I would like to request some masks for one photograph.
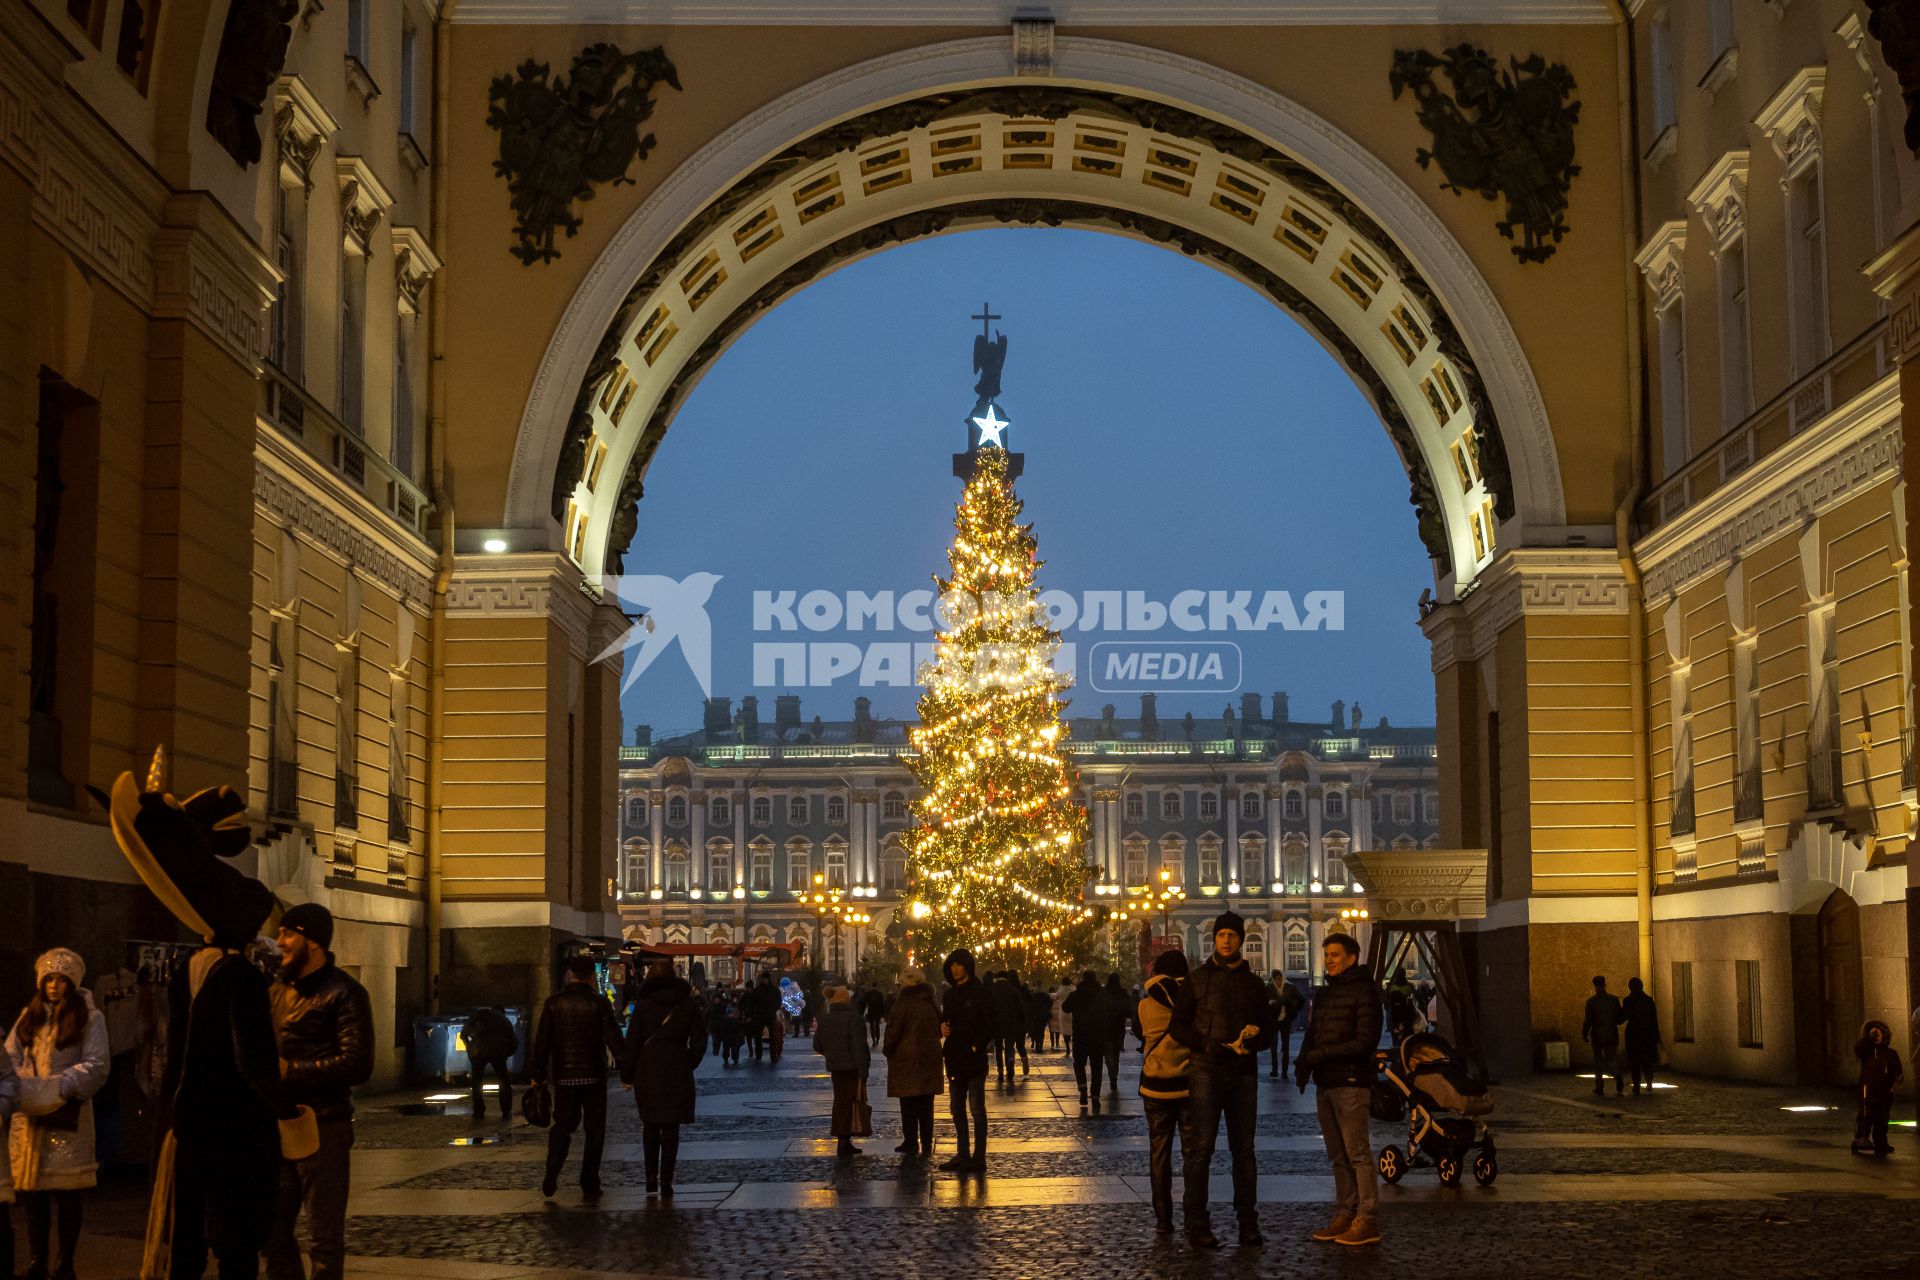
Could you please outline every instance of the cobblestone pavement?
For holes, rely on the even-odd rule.
[[[630,1277],[790,1277],[855,1272],[860,1278],[1416,1274],[1426,1277],[1617,1275],[1764,1276],[1920,1274],[1920,1143],[1903,1127],[1889,1161],[1860,1160],[1847,1152],[1852,1110],[1840,1091],[1745,1086],[1682,1078],[1644,1097],[1593,1096],[1590,1082],[1562,1074],[1502,1082],[1492,1123],[1502,1172],[1493,1187],[1442,1188],[1428,1167],[1381,1191],[1385,1242],[1363,1251],[1313,1245],[1304,1237],[1326,1217],[1331,1184],[1313,1115],[1314,1096],[1263,1076],[1256,1144],[1261,1225],[1271,1243],[1256,1254],[1229,1245],[1210,1257],[1154,1238],[1147,1200],[1145,1138],[1136,1089],[1137,1056],[1098,1114],[1082,1109],[1064,1057],[1042,1053],[1010,1088],[990,1088],[990,1177],[960,1178],[893,1154],[900,1123],[877,1056],[872,1077],[876,1130],[857,1158],[838,1160],[826,1132],[830,1087],[807,1041],[796,1041],[780,1064],[701,1065],[699,1120],[686,1128],[673,1202],[644,1194],[638,1122],[628,1095],[614,1087],[601,1197],[589,1202],[578,1192],[578,1145],[554,1200],[538,1194],[546,1132],[490,1116],[476,1123],[462,1098],[429,1103],[430,1089],[362,1101],[357,1128],[349,1276],[461,1280],[623,1280]],[[141,1217],[135,1193],[95,1215],[82,1277],[131,1275]],[[1232,1227],[1224,1134],[1211,1169],[1216,1227]],[[952,1151],[944,1098],[938,1108],[936,1161]],[[1404,1139],[1404,1126],[1375,1124],[1374,1146]]]

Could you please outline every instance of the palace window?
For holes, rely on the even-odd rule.
[[[722,827],[730,824],[732,819],[732,806],[730,798],[725,795],[715,795],[708,800],[708,819],[710,824],[717,827]]]
[[[1148,880],[1147,859],[1148,843],[1144,837],[1137,835],[1129,835],[1122,840],[1123,858],[1123,877],[1125,885],[1129,887],[1145,886]]]
[[[1160,803],[1160,817],[1164,820],[1180,820],[1183,815],[1183,808],[1181,792],[1170,790],[1162,793]]]
[[[1342,788],[1330,787],[1323,794],[1323,816],[1328,819],[1343,819],[1346,815],[1346,793]]]
[[[1208,835],[1202,837],[1198,843],[1199,873],[1201,884],[1208,886],[1218,886],[1222,881],[1221,850],[1221,840],[1216,836]]]
[[[907,880],[907,860],[905,852],[897,843],[889,842],[882,851],[881,866],[881,888],[888,893],[897,894],[905,891]]]
[[[1308,845],[1305,836],[1298,833],[1291,833],[1284,839],[1282,853],[1284,882],[1290,886],[1305,886],[1309,880],[1308,865]]]
[[[689,876],[689,858],[686,846],[678,841],[668,844],[665,855],[665,888],[668,893],[683,894],[687,891]]]
[[[1258,886],[1266,883],[1265,862],[1265,838],[1257,833],[1248,833],[1241,836],[1239,841],[1241,862],[1239,877],[1244,886]]]
[[[770,797],[763,795],[757,795],[751,798],[750,807],[750,823],[756,827],[763,827],[769,825],[771,821],[772,802]]]
[[[787,820],[790,825],[803,825],[809,821],[809,801],[807,796],[803,794],[795,794],[788,797],[787,814]]]
[[[759,892],[770,892],[772,885],[774,852],[772,842],[764,837],[759,837],[750,843],[750,889]]]
[[[1676,291],[1672,299],[1655,313],[1659,351],[1659,397],[1663,476],[1671,476],[1680,470],[1691,456],[1688,408],[1685,301]]]
[[[1804,376],[1822,362],[1828,354],[1829,334],[1826,255],[1820,163],[1815,161],[1788,182],[1788,267],[1789,307],[1794,377]]]
[[[1744,238],[1737,238],[1720,250],[1718,257],[1722,425],[1728,429],[1743,421],[1753,411],[1750,320],[1747,262]]]
[[[811,889],[812,845],[805,839],[797,838],[789,841],[786,847],[788,877],[787,881],[789,892],[796,894],[805,893]]]
[[[624,847],[624,885],[629,894],[644,893],[648,887],[648,876],[650,856],[650,845],[645,839],[636,838],[625,841]]]
[[[336,403],[340,420],[357,435],[364,433],[364,401],[367,292],[367,258],[363,252],[348,251],[342,253],[339,324],[339,342]]]
[[[847,857],[848,847],[845,841],[835,838],[824,842],[826,885],[830,888],[845,888],[847,884]]]
[[[1254,820],[1262,816],[1263,797],[1257,789],[1249,788],[1242,791],[1240,797],[1240,816],[1242,820]]]
[[[1266,977],[1266,948],[1263,928],[1256,926],[1249,926],[1243,940],[1243,958],[1250,969],[1264,981]]]
[[[1171,877],[1171,883],[1177,885],[1185,884],[1188,878],[1185,865],[1187,841],[1183,836],[1172,834],[1163,837],[1160,843],[1161,868],[1169,872]]]
[[[724,838],[716,838],[708,841],[708,877],[706,883],[707,890],[716,896],[724,895],[731,890],[735,883],[732,841]]]
[[[1202,791],[1198,799],[1198,815],[1200,820],[1205,822],[1218,821],[1220,814],[1220,798],[1218,792],[1210,791]]]
[[[847,818],[846,798],[841,794],[829,794],[826,800],[826,821],[831,824],[844,824]]]
[[[1284,966],[1287,972],[1293,974],[1305,974],[1309,968],[1308,932],[1304,924],[1299,922],[1289,922],[1285,929],[1285,943]]]
[[[1405,791],[1397,791],[1392,794],[1393,821],[1398,824],[1406,824],[1412,822],[1414,813],[1413,797],[1411,792]]]
[[[1323,838],[1323,873],[1326,884],[1344,886],[1347,882],[1347,872],[1345,860],[1349,845],[1345,835],[1333,834]]]
[[[687,800],[685,796],[680,794],[675,794],[669,797],[667,804],[666,818],[668,825],[675,827],[684,827],[687,822]]]
[[[1123,812],[1124,820],[1131,822],[1143,821],[1145,808],[1144,797],[1142,793],[1129,791],[1125,794],[1123,802]]]
[[[626,805],[626,820],[629,827],[638,828],[646,826],[649,820],[648,809],[648,798],[643,795],[633,795],[628,798]]]
[[[1304,793],[1298,786],[1290,786],[1283,792],[1282,809],[1283,820],[1305,820],[1305,800]]]
[[[903,820],[906,816],[906,804],[904,796],[898,792],[888,792],[883,796],[881,808],[881,817],[885,820]]]
[[[1433,790],[1423,791],[1424,820],[1429,824],[1438,823],[1440,816],[1440,797],[1438,792]]]
[[[1763,1032],[1760,967],[1756,960],[1737,960],[1735,964],[1736,1024],[1739,1046],[1745,1048],[1763,1048]]]

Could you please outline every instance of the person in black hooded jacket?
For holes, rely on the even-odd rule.
[[[621,1080],[633,1090],[642,1128],[646,1191],[671,1199],[681,1126],[695,1121],[695,1069],[705,1054],[707,1038],[706,1008],[687,981],[676,975],[670,959],[655,959],[639,989],[621,1059]]]
[[[961,947],[950,954],[944,967],[950,988],[942,1004],[943,1059],[949,1083],[950,1110],[956,1132],[957,1154],[940,1167],[953,1171],[984,1172],[987,1128],[985,1090],[988,1067],[988,1047],[995,1036],[989,995],[977,975],[975,959],[970,951]]]

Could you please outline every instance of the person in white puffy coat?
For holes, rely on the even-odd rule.
[[[13,1186],[24,1208],[28,1227],[29,1275],[48,1275],[54,1280],[70,1280],[74,1275],[74,1254],[81,1228],[81,1190],[95,1186],[97,1171],[91,1098],[105,1085],[110,1071],[108,1034],[104,1017],[81,984],[86,973],[83,959],[70,949],[54,948],[36,960],[36,995],[11,1029],[4,1047],[18,1077],[19,1103],[9,1123],[8,1159]],[[56,1205],[59,1223],[57,1256],[48,1250]]]

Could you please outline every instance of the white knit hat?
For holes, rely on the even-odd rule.
[[[73,988],[78,989],[82,984],[86,970],[84,959],[76,952],[67,948],[57,947],[42,954],[35,962],[36,986],[50,974],[58,974],[67,978]]]

